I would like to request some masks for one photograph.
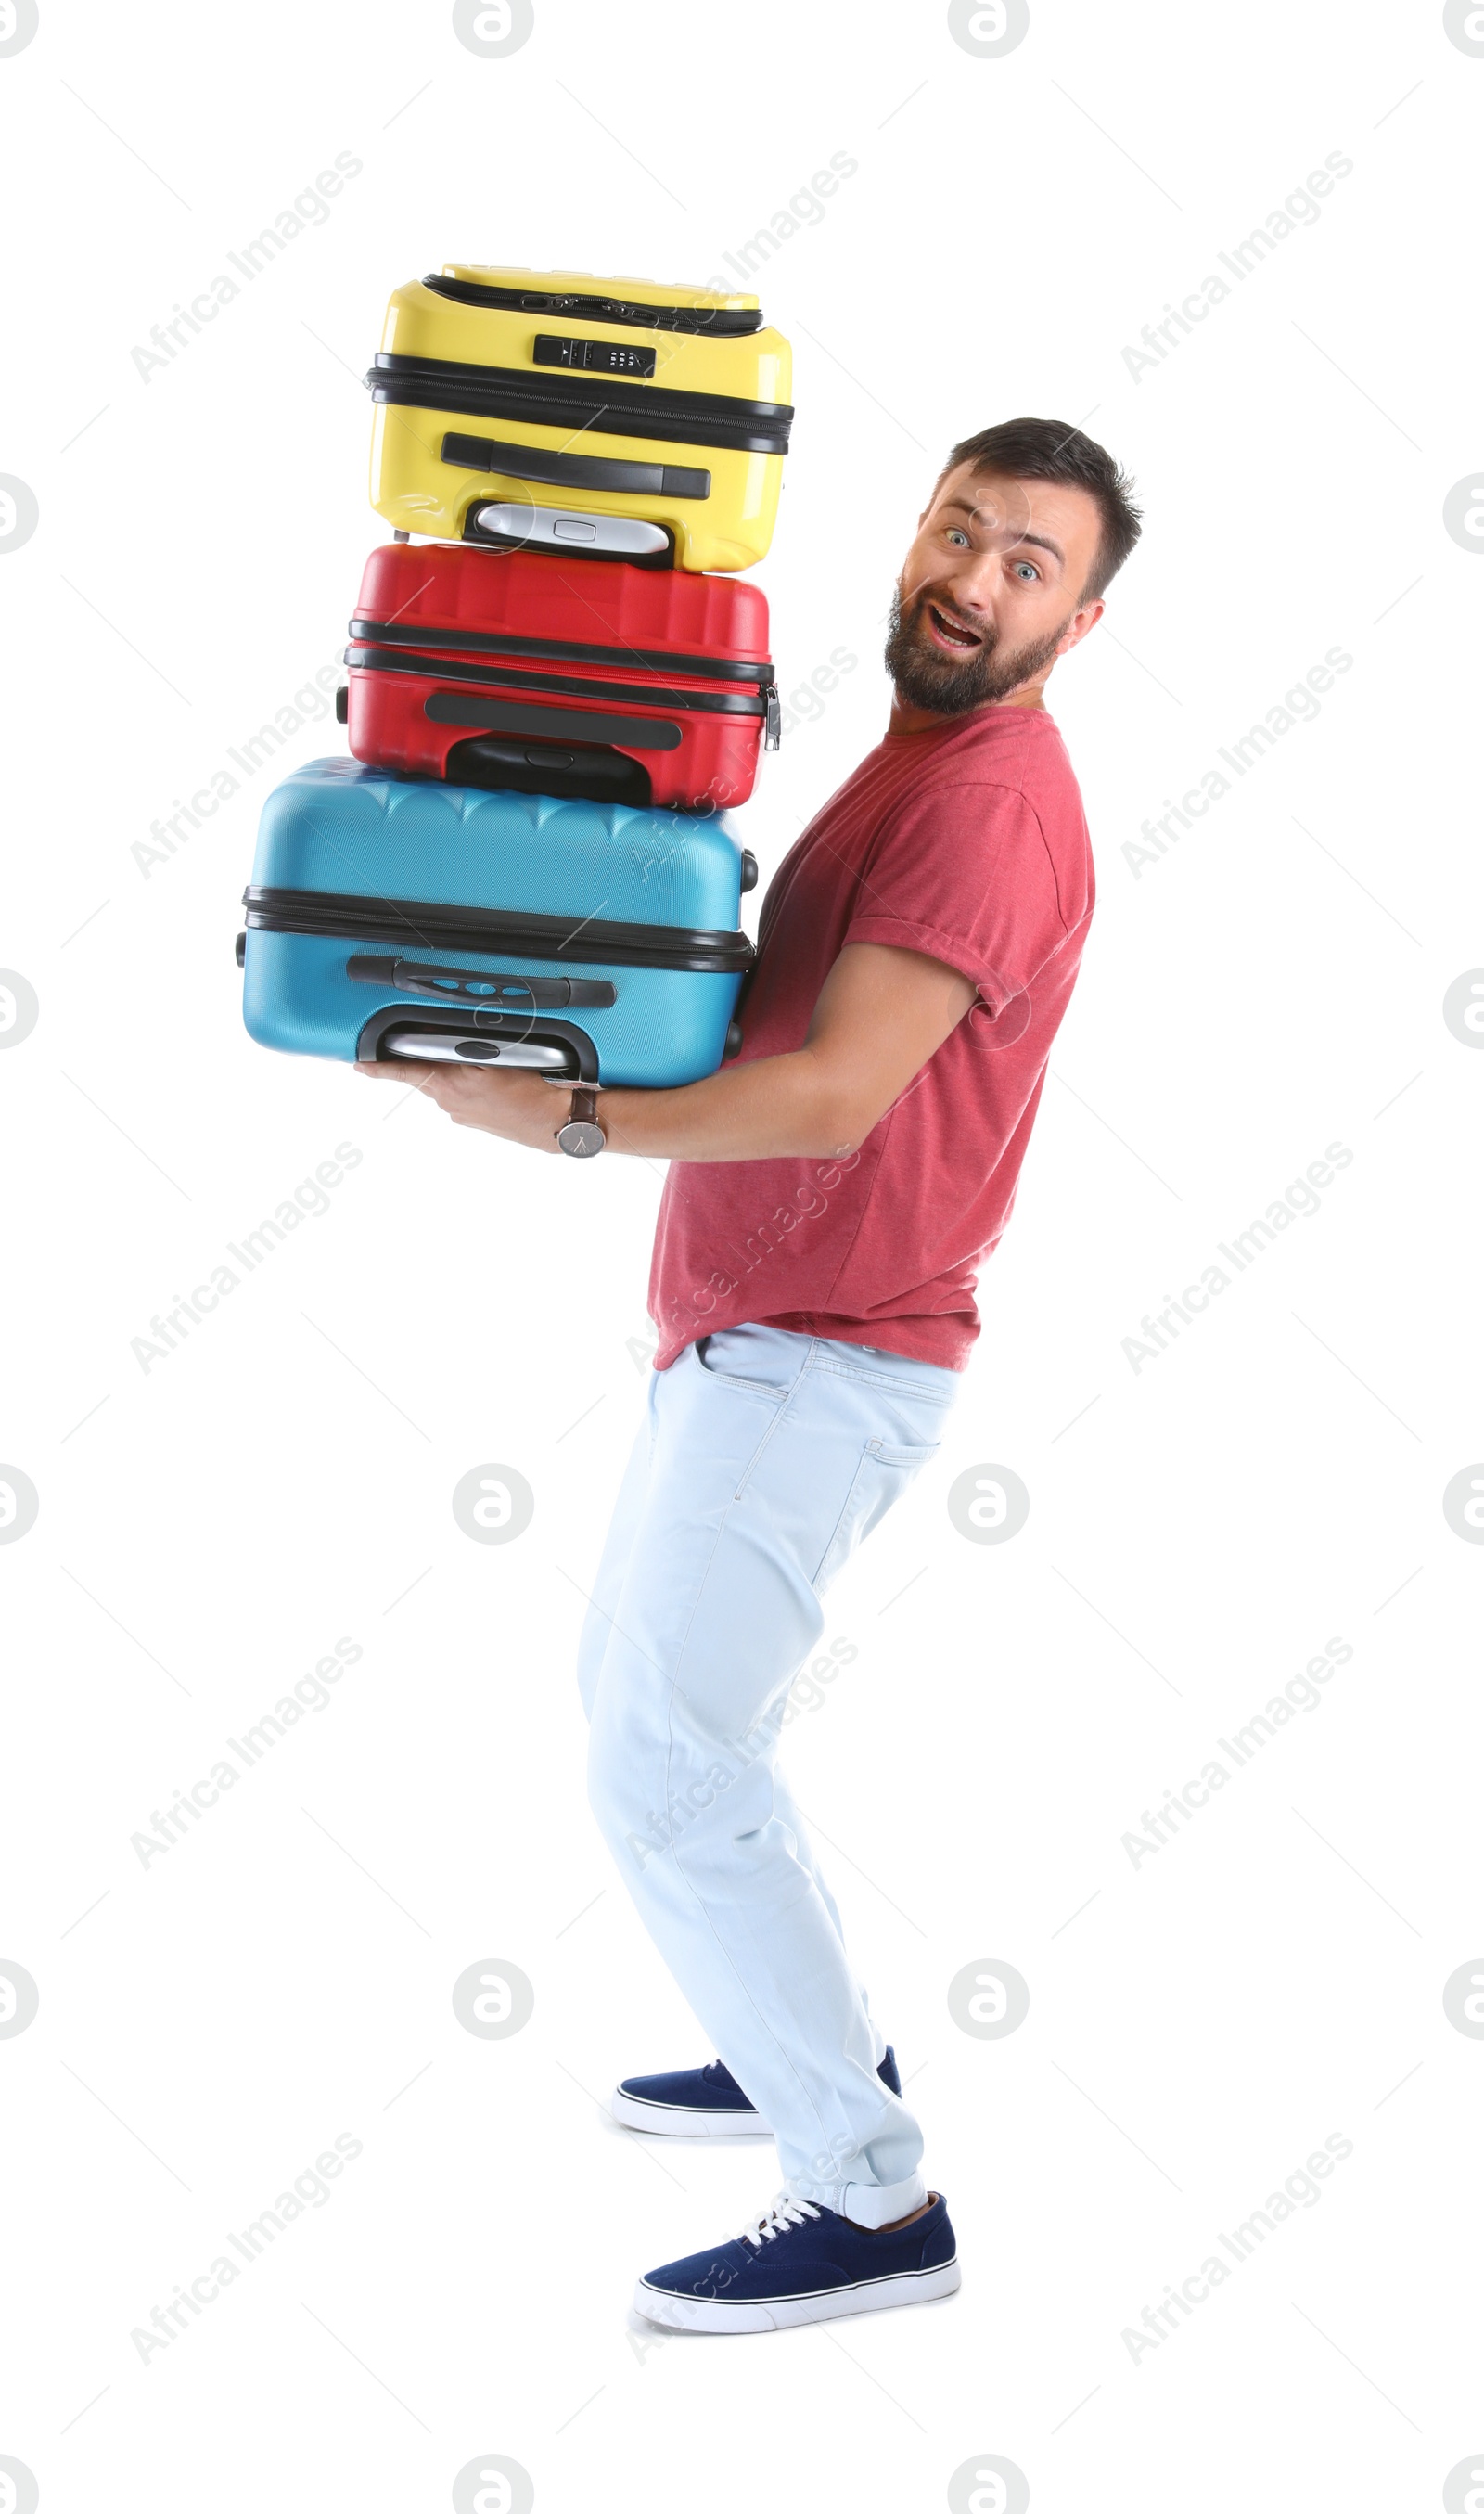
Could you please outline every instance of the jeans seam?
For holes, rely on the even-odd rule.
[[[701,1575],[668,1686],[665,1705],[664,1811],[667,1844],[676,1874],[703,1920],[719,1958],[729,1968],[739,1993],[746,2000],[760,2031],[770,2039],[780,2059],[787,2066],[801,2097],[814,2113],[822,2139],[822,2153],[828,2153],[829,2141],[823,2119],[773,2027],[762,2012],[724,1941],[703,1896],[683,1865],[681,1844],[675,1837],[671,1815],[671,1779],[674,1750],[673,1704],[677,1691],[683,1691],[678,1675],[701,1603],[731,1513],[730,1505],[719,1522],[706,1564]]]
[[[842,1506],[810,1581],[811,1590],[818,1596],[818,1585],[842,1528],[845,1523],[862,1478],[866,1460],[874,1443],[868,1440],[863,1443]]]
[[[766,1394],[773,1402],[772,1414],[741,1474],[733,1493],[734,1503],[742,1498],[764,1451],[774,1436],[789,1405],[803,1383],[805,1373],[802,1367],[794,1381],[782,1390],[766,1390],[760,1385],[740,1381],[734,1382],[743,1393]],[[698,1354],[697,1365],[707,1377],[727,1385],[727,1375],[708,1371]],[[725,1527],[727,1513],[720,1525]]]
[[[850,1383],[892,1390],[941,1410],[946,1410],[954,1401],[956,1390],[939,1396],[915,1382],[903,1381],[890,1374],[856,1370],[831,1360],[811,1358],[804,1367],[828,1375],[838,1376]]]

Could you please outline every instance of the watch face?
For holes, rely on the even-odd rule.
[[[558,1132],[556,1140],[563,1153],[576,1157],[590,1157],[604,1150],[605,1138],[602,1128],[593,1121],[569,1121]]]

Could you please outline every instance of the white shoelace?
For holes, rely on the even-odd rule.
[[[749,2220],[741,2231],[739,2239],[747,2241],[759,2250],[764,2240],[770,2240],[810,2218],[819,2218],[820,2209],[785,2189],[757,2216]]]

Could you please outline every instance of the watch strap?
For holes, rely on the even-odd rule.
[[[568,1119],[555,1133],[559,1149],[568,1156],[581,1158],[594,1156],[605,1148],[606,1136],[596,1115],[597,1094],[590,1087],[581,1086],[573,1090]]]

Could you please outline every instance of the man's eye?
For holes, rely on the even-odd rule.
[[[950,545],[966,547],[970,547],[968,537],[960,528],[947,528],[946,537]]]
[[[1038,580],[1039,572],[1033,563],[1026,561],[1016,562],[1016,573],[1021,577],[1022,581],[1033,582]]]

